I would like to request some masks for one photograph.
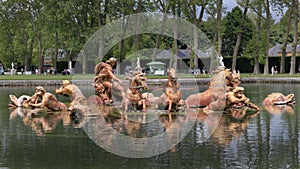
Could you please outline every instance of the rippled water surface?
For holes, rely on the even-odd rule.
[[[162,154],[147,158],[128,158],[119,156],[106,151],[95,143],[81,127],[81,121],[72,119],[64,113],[52,113],[42,112],[34,116],[27,117],[8,109],[9,98],[8,94],[14,94],[18,96],[22,94],[27,94],[31,95],[33,91],[32,87],[0,87],[0,167],[15,168],[92,168],[210,168],[299,168],[299,162],[300,158],[299,153],[299,106],[295,105],[292,109],[284,109],[275,113],[267,112],[262,105],[262,101],[269,93],[276,92],[280,92],[284,94],[294,93],[297,103],[300,103],[300,86],[295,84],[244,84],[246,95],[254,103],[261,107],[262,111],[256,115],[252,110],[241,118],[236,118],[229,115],[223,115],[211,136],[208,140],[203,141],[202,137],[207,131],[206,126],[199,116],[191,131],[181,142],[170,150]],[[153,115],[149,114],[143,120],[143,116],[136,115],[132,117],[135,121],[134,125],[129,126],[118,117],[107,117],[106,120],[117,131],[126,135],[131,135],[135,137],[143,137],[147,134],[153,135],[158,134],[168,129],[166,117],[161,116],[159,120],[148,123],[138,123],[142,121],[153,118]],[[68,103],[68,99],[63,96],[57,96],[61,100]],[[52,92],[54,87],[50,87],[47,90]],[[189,89],[183,93],[188,93]],[[89,95],[88,91],[84,94]]]

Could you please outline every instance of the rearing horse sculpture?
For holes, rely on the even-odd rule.
[[[70,110],[69,115],[77,115],[77,112],[81,111],[81,115],[86,116],[88,116],[92,114],[91,108],[88,106],[89,104],[98,105],[102,105],[103,103],[101,99],[98,96],[94,95],[90,96],[87,100],[86,98],[80,89],[77,85],[73,84],[68,80],[63,80],[61,88],[55,89],[55,93],[66,96],[70,96],[70,104],[68,108],[69,112]]]
[[[58,94],[68,96],[72,97],[71,98],[70,100],[71,102],[69,106],[68,110],[74,110],[74,106],[78,104],[85,104],[87,100],[85,96],[84,96],[82,92],[77,85],[71,84],[72,83],[68,80],[63,80],[62,85],[62,87],[55,89],[55,93]]]
[[[220,68],[212,72],[214,74],[213,75],[209,83],[209,88],[203,92],[201,93],[193,94],[189,96],[185,99],[185,102],[188,110],[190,106],[202,107],[205,107],[216,101],[222,97],[225,99],[226,87],[230,85],[232,81],[233,77],[231,72],[230,69],[222,68]]]
[[[144,97],[143,99],[142,92],[142,91],[148,88],[146,81],[147,79],[145,73],[142,73],[141,71],[138,71],[134,72],[133,76],[130,80],[129,83],[129,87],[127,91],[126,92],[126,98],[124,103],[125,105],[125,111],[129,110],[128,109],[128,105],[131,103],[134,107],[134,109],[139,109],[141,104],[142,106],[142,110],[145,111],[146,111],[146,101]]]
[[[169,69],[168,70],[168,77],[167,86],[164,93],[165,95],[166,109],[168,109],[168,111],[175,110],[177,110],[182,96],[181,93],[180,89],[179,91],[178,79],[175,68],[171,68]]]

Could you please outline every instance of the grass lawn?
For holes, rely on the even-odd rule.
[[[87,75],[80,74],[76,74],[72,76],[54,75],[0,75],[0,81],[3,80],[69,80],[73,79],[80,80],[90,80],[94,78],[94,74],[85,74]],[[284,74],[278,74],[274,76],[270,75],[272,74],[267,75],[259,74],[258,75],[247,73],[242,73],[241,76],[242,78],[245,77],[249,78],[253,77],[277,78],[275,77],[300,77],[300,75],[299,74],[289,75],[288,73]],[[207,75],[194,76],[190,74],[179,74],[179,78],[208,78],[211,76],[206,74]],[[167,76],[159,76],[147,75],[147,78],[150,79],[167,79]],[[118,77],[122,80],[124,76],[116,76]]]
[[[69,76],[63,75],[0,75],[0,81],[3,80],[63,80],[80,79],[84,80],[89,79],[93,79],[94,75],[93,74],[89,74],[85,75],[78,74],[78,75]]]

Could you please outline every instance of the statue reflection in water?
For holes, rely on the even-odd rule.
[[[169,81],[174,85],[169,85],[161,100],[151,96],[148,92],[146,98],[142,93],[147,87],[145,74],[138,70],[133,75],[126,94],[121,89],[122,104],[124,100],[125,105],[117,108],[113,100],[111,91],[112,83],[110,83],[112,79],[119,80],[113,76],[106,81],[106,76],[110,74],[101,71],[104,69],[101,62],[95,70],[96,77],[94,80],[94,86],[96,89],[96,93],[107,94],[106,100],[100,95],[94,95],[87,99],[78,87],[67,80],[63,81],[62,86],[55,90],[55,93],[71,97],[69,107],[63,106],[56,106],[64,109],[53,109],[54,104],[61,103],[49,92],[46,96],[53,96],[49,106],[50,97],[43,97],[39,95],[40,99],[35,99],[38,103],[29,104],[35,109],[27,109],[17,101],[21,100],[12,95],[10,97],[13,102],[13,106],[17,108],[11,112],[11,119],[15,118],[19,115],[23,120],[24,124],[31,127],[37,135],[44,135],[45,133],[54,129],[60,120],[66,126],[70,125],[77,128],[85,126],[85,130],[92,133],[96,140],[104,142],[106,146],[116,147],[115,143],[119,138],[117,134],[121,134],[135,138],[149,138],[161,134],[165,134],[160,141],[164,141],[174,145],[183,139],[183,130],[190,131],[189,126],[192,126],[191,121],[199,120],[198,122],[205,123],[208,127],[210,138],[213,142],[219,145],[224,145],[229,144],[231,140],[240,136],[246,128],[251,118],[255,117],[259,112],[248,114],[246,109],[259,110],[261,109],[249,101],[249,99],[244,94],[244,88],[238,86],[240,82],[239,74],[224,68],[216,71],[214,78],[209,83],[210,87],[204,92],[190,95],[183,101],[176,81],[177,77],[175,71],[169,73],[170,78]],[[156,103],[157,99],[166,104],[165,110],[151,109],[151,104],[147,107],[147,103]],[[37,94],[47,92],[42,87],[38,87],[43,90],[37,90]],[[44,106],[51,110],[57,110],[57,112],[45,112]],[[179,107],[186,107],[185,112],[176,112],[181,110]],[[219,106],[225,104],[227,114],[223,115],[224,106]],[[199,107],[205,107],[212,111],[204,111]],[[131,104],[133,107],[134,112],[127,108]],[[109,82],[107,89],[103,91],[105,87],[105,82]],[[144,145],[140,144],[137,148],[142,150]],[[28,97],[27,101],[32,101],[32,97]],[[109,64],[107,70],[112,70]],[[110,62],[116,62],[112,58]],[[138,111],[140,106],[142,111]],[[84,125],[89,121],[91,123]],[[216,119],[215,113],[218,114]]]
[[[268,113],[273,114],[279,114],[287,112],[285,113],[293,114],[294,112],[294,106],[296,103],[296,101],[294,99],[294,94],[289,94],[285,96],[284,94],[280,93],[270,93],[263,101],[263,106]]]
[[[202,109],[195,109],[190,111],[188,116],[181,114],[172,114],[171,119],[167,113],[158,115],[159,124],[161,125],[161,133],[155,133],[160,134],[165,131],[168,135],[164,141],[175,140],[181,141],[180,134],[180,130],[188,123],[191,118],[196,118],[197,122],[207,126],[209,134],[205,139],[205,141],[210,141],[214,144],[223,147],[230,144],[232,141],[237,139],[243,135],[250,121],[258,115],[259,115],[260,111],[255,111],[248,107],[244,107],[240,108],[235,108],[229,109],[225,112],[221,111],[217,111],[208,113]],[[127,132],[130,136],[137,137],[137,133],[139,133],[142,129],[141,125],[144,123],[134,121],[130,121],[123,124],[125,125],[124,130],[119,130],[122,132]],[[170,150],[170,152],[176,152],[177,150],[175,144]],[[193,111],[198,111],[198,113],[194,115]]]
[[[23,108],[19,107],[13,109],[10,114],[10,120],[14,120],[19,117],[22,118],[23,122],[24,125],[30,127],[34,131],[37,136],[43,136],[47,133],[53,131],[59,122],[62,122],[63,126],[66,127],[70,126],[74,128],[81,128],[86,122],[86,118],[83,116],[80,117],[76,116],[70,116],[68,111],[58,111],[50,112],[47,110],[43,108],[37,108],[33,109],[29,108]]]
[[[243,107],[241,108],[237,108],[229,109],[224,113],[220,116],[219,121],[217,122],[214,114],[208,114],[203,111],[199,111],[198,116],[198,121],[207,124],[209,129],[213,129],[210,132],[211,135],[210,140],[215,144],[222,147],[231,143],[231,141],[236,139],[242,136],[250,120],[257,116],[260,112],[261,111],[248,111],[249,107]],[[214,112],[217,113],[221,113],[219,112]]]
[[[110,128],[116,132],[135,138],[147,138],[161,134],[166,133],[165,141],[175,141],[173,140],[181,141],[180,133],[183,127],[193,118],[200,123],[207,125],[212,143],[220,146],[224,146],[230,144],[232,140],[236,139],[242,136],[250,120],[258,115],[259,111],[248,111],[248,107],[232,109],[228,109],[227,112],[218,112],[208,113],[202,109],[194,109],[197,114],[194,114],[192,110],[187,114],[183,113],[173,114],[170,119],[168,112],[128,112],[124,111],[113,106],[98,106],[101,115],[96,117],[78,116],[70,116],[68,111],[52,112],[51,113],[47,112],[43,109],[15,108],[10,114],[10,120],[14,120],[18,117],[22,118],[24,125],[30,127],[39,136],[44,136],[47,132],[51,132],[61,121],[64,127],[82,128],[92,117],[94,119],[93,123],[89,123],[95,132],[95,137],[103,138],[106,145],[114,146],[114,140],[117,139],[116,135],[112,135],[108,134],[104,136],[103,133],[108,128]],[[172,152],[176,151],[175,145],[170,151]],[[219,119],[216,119],[215,114],[218,114]],[[152,131],[147,129],[152,128]]]

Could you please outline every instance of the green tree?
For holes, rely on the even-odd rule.
[[[6,1],[7,2],[0,1],[2,7],[0,8],[1,12],[0,23],[1,25],[0,29],[1,33],[0,32],[1,38],[1,42],[0,40],[1,47],[0,52],[1,50],[1,60],[6,67],[8,67],[9,64],[14,61],[15,54],[14,53],[14,46],[13,44],[15,33],[14,25],[12,24],[16,19],[16,15],[13,10],[10,3]]]
[[[272,37],[271,42],[273,44],[282,44],[282,54],[280,64],[280,73],[285,73],[286,64],[285,66],[286,58],[286,52],[287,44],[292,42],[292,35],[290,31],[291,25],[292,14],[292,10],[288,9],[283,16],[279,22],[275,24],[272,28],[272,32],[271,37]]]
[[[296,62],[296,58],[297,50],[296,52],[298,41],[298,32],[299,10],[299,1],[297,0],[292,0],[292,8],[291,8],[293,15],[293,36],[292,51],[291,64],[290,71],[290,75],[291,75],[295,74]]]
[[[251,43],[256,46],[255,48],[249,47],[247,53],[247,55],[252,57],[253,55],[254,59],[254,69],[253,73],[256,74],[260,72],[259,69],[259,63],[261,62],[260,60],[264,55],[264,74],[268,74],[269,72],[269,66],[268,53],[270,41],[271,28],[273,21],[272,23],[272,18],[270,10],[270,4],[269,0],[251,0],[249,3],[249,8],[256,13],[256,21],[255,19],[256,26],[255,31],[256,29],[255,37],[254,35],[253,39],[255,43]],[[264,29],[261,28],[264,26]],[[262,53],[261,51],[263,51],[263,55]],[[254,51],[250,51],[253,50],[254,48]],[[262,31],[265,30],[265,32]]]
[[[188,20],[192,22],[195,26],[193,31],[193,35],[194,41],[192,49],[192,55],[190,59],[190,70],[192,67],[193,64],[195,68],[198,68],[198,58],[197,53],[199,41],[198,37],[197,28],[198,30],[201,26],[204,15],[204,13],[209,3],[212,3],[212,0],[202,0],[198,1],[194,0],[189,0],[191,1],[185,1],[184,6],[184,15],[187,16]],[[200,9],[200,10],[197,9],[201,8]]]
[[[272,18],[270,10],[270,4],[269,0],[264,0],[263,5],[265,10],[266,16],[265,20],[266,22],[266,36],[265,53],[265,59],[264,74],[268,74],[269,72],[269,66],[268,51],[270,47],[270,31],[272,22]]]
[[[223,42],[224,42],[222,46],[222,54],[228,56],[233,56],[232,66],[232,70],[236,70],[236,65],[237,55],[241,56],[247,44],[252,37],[254,26],[251,20],[246,16],[247,12],[247,8],[246,6],[244,12],[238,7],[234,7],[232,11],[227,14],[224,19],[225,31],[223,37]]]
[[[213,46],[217,46],[216,49],[220,49],[217,55],[220,56],[221,52],[222,40],[222,36],[224,29],[222,26],[221,17],[222,19],[222,12],[223,8],[222,6],[222,2],[217,0],[213,0],[212,3],[210,3],[208,4],[206,12],[209,16],[206,22],[203,23],[204,29],[204,31],[207,35],[212,41]],[[209,72],[211,72],[213,70],[214,66],[216,63],[215,53],[212,53],[211,56],[211,60],[209,68]]]
[[[157,49],[159,49],[161,44],[162,34],[164,33],[165,25],[167,17],[167,15],[163,15],[163,18],[162,23],[160,29],[160,33],[156,35],[156,40],[155,47],[153,51],[152,57],[152,61],[155,61],[156,59]],[[168,14],[170,13],[171,3],[172,2],[161,0],[155,0],[153,1],[155,5],[155,6],[158,10],[164,14]]]

